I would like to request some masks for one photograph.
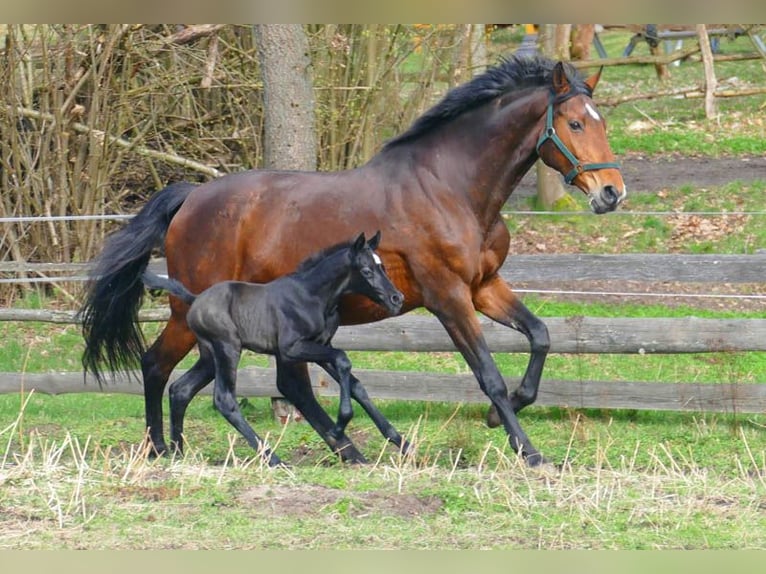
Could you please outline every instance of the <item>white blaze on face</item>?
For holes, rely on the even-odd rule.
[[[591,103],[585,103],[585,106],[586,110],[591,117],[596,120],[600,122],[601,118],[599,114],[595,109],[594,107],[589,104]]]
[[[373,257],[374,261],[377,265],[381,265],[382,264],[382,260],[380,258],[377,254],[373,252]]]

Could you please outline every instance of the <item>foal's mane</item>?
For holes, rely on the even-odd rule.
[[[296,273],[305,271],[313,267],[321,261],[334,254],[343,250],[351,248],[354,242],[353,240],[349,240],[325,248],[311,255],[302,261],[297,267],[294,272]]]
[[[527,88],[550,86],[552,81],[552,74],[556,61],[540,56],[527,57],[512,55],[501,59],[499,63],[469,81],[450,90],[442,100],[417,119],[407,131],[386,142],[384,149],[412,140],[452,120],[468,111],[480,106],[502,95]],[[564,68],[572,89],[563,99],[578,93],[592,94],[577,70],[566,62]]]

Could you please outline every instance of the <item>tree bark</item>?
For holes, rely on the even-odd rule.
[[[537,204],[545,210],[556,209],[570,209],[574,201],[565,189],[559,173],[538,160],[536,164],[537,174]],[[545,56],[563,59],[569,59],[569,37],[571,30],[571,25],[553,25],[547,24],[540,27],[540,49]]]
[[[302,26],[298,24],[276,25],[265,24],[253,26],[263,81],[264,132],[263,137],[263,162],[265,168],[272,169],[313,171],[317,166],[317,146],[315,133],[313,88],[309,70],[310,64],[308,41]],[[298,410],[284,398],[272,398],[273,415],[283,423],[303,419]]]
[[[590,57],[590,50],[595,34],[595,24],[579,24],[572,27],[571,55],[572,59],[581,60],[588,60]]]
[[[254,27],[263,84],[264,126],[263,140],[264,156],[264,167],[271,169],[315,170],[317,162],[314,116],[314,99],[311,79],[308,41],[301,24],[274,25],[264,24]]]

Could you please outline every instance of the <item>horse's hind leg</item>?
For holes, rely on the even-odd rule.
[[[187,327],[185,322],[174,314],[158,338],[142,357],[141,363],[144,385],[145,411],[146,423],[152,448],[152,455],[159,455],[167,453],[167,446],[164,439],[163,422],[163,410],[162,405],[164,390],[172,370],[185,355],[191,350],[195,343],[195,338],[192,332]]]
[[[212,355],[200,348],[200,358],[191,368],[178,379],[170,385],[169,392],[170,414],[171,445],[178,451],[182,453],[184,440],[183,433],[183,426],[185,414],[188,405],[196,394],[213,380],[215,376],[215,363]]]
[[[280,392],[299,410],[306,420],[317,432],[333,451],[339,455],[346,462],[362,463],[367,462],[365,458],[351,442],[344,433],[335,439],[330,433],[335,424],[317,401],[314,395],[308,371],[305,363],[289,363],[277,358],[277,386]]]
[[[530,357],[526,371],[518,388],[510,396],[514,412],[519,411],[536,400],[545,360],[550,347],[550,340],[547,328],[544,323],[528,310],[512,291],[509,285],[497,275],[481,287],[474,297],[475,308],[492,319],[524,334],[530,343]],[[502,424],[494,405],[488,413],[487,422],[490,427]]]
[[[271,467],[282,464],[280,458],[270,450],[252,428],[242,414],[237,403],[235,391],[237,369],[241,352],[241,348],[230,343],[200,341],[200,347],[201,353],[210,351],[215,357],[215,377],[214,404],[216,408],[226,419],[246,440],[251,447],[264,457]]]

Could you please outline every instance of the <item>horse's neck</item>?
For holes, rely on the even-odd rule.
[[[482,108],[466,113],[434,132],[412,141],[403,143],[397,153],[402,157],[415,158],[415,166],[428,170],[439,184],[423,190],[427,193],[450,194],[449,201],[466,200],[479,221],[486,226],[494,224],[500,210],[522,178],[537,159],[536,143],[544,124],[544,115],[548,98],[546,89],[537,88],[524,91],[501,106],[497,100],[486,104]],[[386,166],[385,156],[374,159]],[[448,198],[435,197],[437,203]]]
[[[300,279],[308,291],[318,299],[323,300],[328,308],[337,307],[338,301],[348,285],[350,277],[350,269],[347,255],[343,252],[337,252],[319,261],[314,265],[300,273]]]
[[[503,206],[515,188],[537,159],[536,144],[544,124],[544,115],[547,104],[547,90],[537,89],[528,91],[496,110],[491,109],[495,104],[489,104],[485,112],[485,124],[480,131],[477,127],[478,140],[473,143],[473,155],[475,153],[474,180],[470,188],[471,201],[475,212],[490,224],[494,222]],[[470,155],[472,150],[467,148],[466,155]]]

